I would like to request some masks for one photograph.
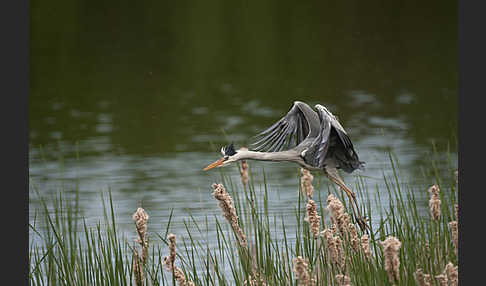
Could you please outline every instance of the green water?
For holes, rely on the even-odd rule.
[[[42,195],[52,195],[64,190],[70,197],[79,186],[81,207],[86,210],[88,224],[102,219],[100,193],[111,190],[120,223],[132,232],[131,215],[141,204],[158,225],[166,221],[172,207],[175,217],[185,217],[190,210],[196,217],[220,212],[210,193],[210,184],[219,181],[219,172],[203,172],[202,168],[219,157],[219,147],[233,140],[237,147],[247,145],[248,138],[276,121],[288,111],[295,100],[324,105],[337,115],[350,135],[361,160],[366,161],[366,171],[359,174],[367,177],[370,185],[380,184],[383,172],[389,169],[387,150],[393,150],[408,178],[418,178],[433,149],[438,152],[433,156],[446,163],[449,153],[453,164],[457,164],[458,91],[457,40],[457,1],[436,1],[427,4],[417,1],[371,2],[363,1],[312,1],[304,3],[285,1],[270,1],[263,3],[216,1],[137,2],[79,1],[33,1],[31,5],[31,59],[29,176]],[[290,164],[270,164],[250,162],[256,181],[262,181],[261,171],[264,166],[271,187],[278,190],[272,211],[279,214],[292,213],[296,202],[297,166]],[[32,187],[29,206],[31,221],[39,204]],[[327,191],[328,181],[318,173],[314,181]],[[227,170],[238,183],[238,169],[234,166]],[[181,220],[174,222],[174,232],[184,231]],[[354,174],[344,176],[347,181],[354,182]]]

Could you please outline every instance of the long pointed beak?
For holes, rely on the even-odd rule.
[[[202,170],[206,171],[219,166],[223,164],[224,160],[224,158],[221,158],[221,159],[214,162],[209,165]]]

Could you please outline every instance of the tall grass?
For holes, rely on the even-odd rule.
[[[341,192],[332,188],[324,190],[315,186],[313,199],[300,190],[312,181],[307,175],[305,185],[296,180],[296,202],[292,217],[271,215],[268,184],[265,179],[260,189],[255,186],[250,165],[248,178],[235,184],[226,173],[221,172],[221,182],[231,198],[235,217],[219,215],[212,217],[207,216],[203,224],[191,215],[184,221],[185,233],[174,233],[179,237],[176,248],[175,235],[168,239],[172,215],[165,229],[153,229],[149,225],[146,260],[137,266],[133,257],[137,250],[137,243],[128,239],[117,231],[111,194],[102,201],[106,202],[104,219],[94,227],[88,227],[77,202],[64,199],[62,195],[47,202],[39,195],[43,208],[30,226],[32,236],[38,236],[37,243],[30,243],[29,260],[29,279],[31,285],[177,285],[280,285],[454,285],[454,268],[458,260],[450,223],[455,221],[457,189],[453,166],[447,173],[451,176],[441,176],[433,163],[429,172],[423,171],[423,183],[417,185],[404,182],[395,159],[390,155],[392,175],[383,175],[385,190],[376,190],[374,199],[370,197],[371,190],[362,176],[357,178],[354,188],[369,219],[370,230],[368,235],[346,224],[341,232],[337,220],[346,220],[348,205]],[[431,184],[437,184],[440,215],[433,218],[431,213],[421,212],[417,202],[428,198]],[[330,206],[332,192],[345,208],[336,218]],[[208,225],[215,225],[216,235],[209,237]],[[38,228],[36,220],[44,219],[44,228]],[[183,275],[186,282],[178,282],[175,275]],[[383,196],[387,196],[388,205],[383,206]],[[136,271],[141,264],[143,275]],[[167,267],[167,260],[171,261],[173,267]],[[398,242],[389,247],[391,239]],[[172,258],[167,258],[170,246]],[[235,219],[240,230],[233,226]],[[294,227],[287,227],[292,219]],[[215,198],[215,209],[219,205]],[[246,241],[241,243],[243,234]],[[135,222],[133,230],[137,234]]]

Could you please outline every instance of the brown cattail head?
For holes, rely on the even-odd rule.
[[[399,255],[399,250],[401,246],[401,243],[396,237],[390,236],[383,241],[381,243],[383,247],[385,262],[385,270],[387,271],[389,278],[391,282],[399,281],[399,268],[400,264]]]
[[[435,276],[436,280],[437,278],[438,284],[440,286],[448,286],[448,279],[446,273],[442,273],[440,274]]]
[[[185,275],[181,269],[175,265],[176,253],[176,236],[172,233],[171,232],[168,236],[169,244],[169,252],[170,252],[169,256],[164,257],[163,264],[166,271],[173,271],[174,277],[177,282],[179,286],[194,286],[194,285],[193,281],[187,280]]]
[[[317,214],[316,207],[316,203],[311,199],[310,199],[307,204],[306,209],[306,216],[304,220],[307,221],[310,225],[311,232],[313,233],[315,238],[319,237],[320,219],[321,217]]]
[[[260,277],[259,276],[258,272],[253,272],[255,273],[249,274],[249,279],[244,281],[243,285],[246,286],[265,286],[267,285],[264,280]]]
[[[455,250],[456,256],[458,253],[458,225],[457,221],[452,221],[448,223],[451,229],[451,234]]]
[[[440,190],[438,186],[434,185],[430,187],[428,191],[431,195],[431,197],[429,201],[429,206],[432,218],[437,221],[440,217],[440,205],[441,203],[439,195]]]
[[[335,277],[338,286],[351,286],[351,279],[347,276],[343,274],[337,274]]]
[[[164,259],[163,263],[167,271],[171,271],[174,267],[174,263],[176,258],[176,236],[172,233],[171,232],[168,236],[169,244],[169,256],[164,257]]]
[[[248,177],[249,169],[248,164],[246,160],[242,160],[241,163],[240,173],[242,182],[245,187],[248,183],[248,181],[249,175]]]
[[[351,221],[350,215],[345,212],[344,206],[342,203],[337,197],[332,194],[330,194],[327,199],[327,208],[331,215],[331,222],[337,227],[339,231],[344,237],[348,237],[348,227]]]
[[[363,252],[366,258],[369,260],[371,259],[372,252],[371,251],[369,240],[369,238],[368,234],[364,234],[361,238],[361,246],[363,250]]]
[[[143,208],[138,208],[136,212],[133,215],[133,219],[135,222],[138,234],[138,238],[137,242],[141,244],[143,247],[143,245],[146,241],[147,231],[147,222],[149,217],[148,215]]]
[[[458,284],[458,266],[454,266],[450,261],[446,266],[445,271],[446,274],[451,286],[457,286]]]
[[[309,285],[310,281],[310,277],[308,271],[308,261],[300,256],[293,258],[293,271],[296,275],[299,282],[298,285]]]
[[[425,286],[424,275],[424,273],[422,269],[420,268],[414,272],[414,276],[418,286]]]
[[[148,257],[148,245],[147,222],[149,218],[149,216],[148,215],[143,208],[138,208],[136,212],[134,213],[132,217],[135,222],[138,236],[137,241],[141,246],[142,248],[142,255],[141,259],[144,266],[146,262]]]
[[[432,286],[432,276],[429,274],[424,274],[424,286]]]
[[[240,246],[247,247],[246,237],[238,223],[238,217],[231,197],[222,184],[213,184],[212,186],[214,190],[212,195],[219,201],[219,205],[222,210],[223,215],[230,223],[233,229],[237,235]]]
[[[341,268],[344,267],[345,259],[342,247],[342,241],[339,236],[334,236],[333,232],[331,229],[327,228],[325,230],[320,233],[320,235],[324,237],[326,241],[328,252],[329,255],[331,259],[335,264],[340,266]]]
[[[359,251],[359,247],[360,239],[358,235],[358,232],[355,225],[351,223],[348,224],[348,229],[350,238],[350,242],[352,247],[356,252]]]
[[[174,275],[177,282],[179,286],[194,286],[195,284],[191,281],[186,279],[186,277],[182,270],[179,267],[175,266],[174,269]]]
[[[307,195],[308,198],[312,198],[313,192],[314,192],[314,188],[312,184],[313,178],[313,176],[308,169],[302,168],[301,169],[301,189],[303,193]]]

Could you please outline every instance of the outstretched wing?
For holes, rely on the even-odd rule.
[[[267,129],[255,136],[256,141],[250,145],[254,151],[259,151],[276,152],[289,149],[297,146],[308,137],[317,137],[319,132],[319,119],[317,113],[305,103],[296,101],[288,113],[282,118]]]
[[[348,172],[352,172],[354,169],[361,168],[363,163],[360,161],[352,143],[347,133],[334,115],[323,106],[319,104],[315,106],[320,120],[321,130],[321,135],[315,140],[321,140],[315,144],[318,144],[318,150],[316,158],[319,167],[323,167],[325,158],[330,147],[333,148],[333,156],[338,162],[341,168]]]

